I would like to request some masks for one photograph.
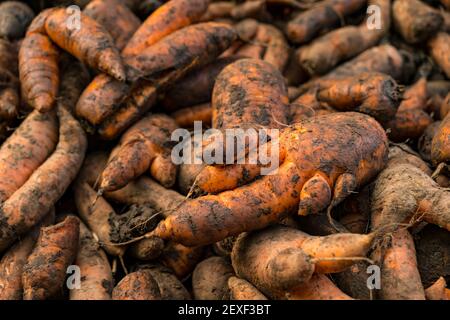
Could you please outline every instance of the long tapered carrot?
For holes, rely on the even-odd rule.
[[[33,173],[26,182],[6,201],[3,204],[0,211],[0,219],[2,222],[0,229],[0,251],[3,251],[12,244],[13,241],[33,227],[50,209],[64,193],[77,174],[83,160],[87,146],[86,136],[79,124],[64,107],[58,107],[57,111],[60,125],[58,145],[50,157],[37,169]]]

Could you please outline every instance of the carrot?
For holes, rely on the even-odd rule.
[[[194,122],[199,121],[205,126],[211,125],[212,112],[211,103],[204,103],[204,104],[196,105],[191,107],[185,108],[178,110],[171,114],[171,116],[175,121],[179,127],[184,128],[194,128]]]
[[[365,5],[365,1],[353,0],[329,0],[322,4],[300,13],[286,25],[286,33],[290,41],[299,44],[308,42],[314,38],[320,33],[326,30],[334,27],[339,24],[341,17],[357,12],[360,9]]]
[[[113,300],[161,300],[161,293],[158,284],[153,277],[150,270],[143,269],[129,274],[124,277],[116,286],[113,290],[112,295]]]
[[[76,114],[78,118],[85,123],[85,126],[96,126],[100,124],[104,121],[106,117],[112,114],[122,100],[124,100],[130,88],[128,84],[123,82],[118,81],[111,77],[105,74],[100,74],[94,78],[90,84],[83,91],[76,105]]]
[[[98,195],[96,191],[92,187],[96,182],[107,161],[107,154],[101,152],[88,155],[78,176],[74,188],[74,199],[78,213],[81,218],[98,238],[102,247],[108,254],[121,257],[125,252],[125,247],[111,245],[112,227],[110,223],[111,217],[116,215],[114,210],[110,204],[102,197]]]
[[[180,30],[176,31],[149,47],[145,49],[137,55],[127,59],[128,70],[127,71],[127,80],[134,81],[139,78],[156,79],[163,74],[175,69],[190,65],[199,60],[203,63],[210,62],[226,49],[229,47],[236,37],[234,30],[226,24],[210,22],[208,23],[202,23],[186,27]]]
[[[189,73],[171,86],[171,87],[164,95],[162,102],[165,109],[169,111],[174,111],[183,108],[203,103],[210,102],[215,81],[220,72],[227,66],[240,58],[238,57],[232,56],[230,57],[219,58],[195,71]]]
[[[274,295],[280,292],[294,290],[300,287],[310,279],[313,273],[333,273],[340,272],[350,267],[358,258],[364,258],[370,248],[374,234],[362,235],[343,233],[326,236],[311,236],[298,230],[288,227],[276,226],[261,231],[243,235],[239,237],[235,244],[231,255],[233,266],[238,276],[252,282],[259,290],[268,295]]]
[[[388,165],[386,169],[381,173],[375,182],[373,192],[371,196],[372,226],[375,229],[385,225],[392,225],[396,223],[407,223],[414,219],[421,218],[430,223],[436,224],[450,231],[450,226],[448,206],[449,194],[430,178],[431,177],[418,168],[410,164],[405,164],[401,163],[397,164],[393,163]]]
[[[3,223],[0,229],[0,251],[6,249],[13,241],[33,227],[49,210],[64,193],[76,175],[80,167],[85,154],[87,144],[85,134],[77,122],[64,107],[58,107],[57,110],[60,124],[59,133],[59,141],[55,150],[45,162],[35,170],[25,183],[4,202],[1,211],[1,218]]]
[[[187,247],[177,243],[169,242],[166,246],[159,260],[161,263],[173,271],[177,278],[183,281],[192,273],[198,263],[203,257],[205,252],[204,247],[200,246],[194,247]]]
[[[190,300],[190,295],[185,287],[176,277],[171,270],[161,265],[157,264],[153,264],[151,265],[146,265],[142,266],[142,268],[149,271],[153,278],[157,283],[161,293],[161,299],[166,300]]]
[[[142,261],[154,260],[159,257],[162,253],[165,245],[163,240],[157,237],[152,237],[147,239],[143,239],[137,242],[130,245],[127,250],[127,253],[131,256]]]
[[[34,12],[29,6],[22,2],[16,1],[4,1],[0,6],[0,37],[10,39],[18,39],[23,37],[29,24],[30,24],[34,17]]]
[[[368,268],[371,264],[367,261],[361,261],[356,263],[347,269],[342,272],[338,273],[332,275],[333,281],[336,283],[337,287],[350,296],[355,299],[362,300],[370,300],[374,297],[371,293],[372,290],[368,288],[367,281],[370,274],[367,274]]]
[[[210,257],[197,264],[192,275],[192,281],[193,295],[196,300],[229,300],[229,296],[230,294],[228,286],[228,279],[235,274],[234,273],[232,266],[227,260],[221,257]]]
[[[293,124],[300,122],[305,119],[313,117],[327,114],[337,112],[325,103],[319,101],[317,97],[317,89],[313,90],[310,90],[300,95],[290,104],[291,112],[290,119],[290,123]]]
[[[134,34],[127,44],[122,53],[123,57],[128,57],[141,54],[142,51],[156,43],[173,32],[189,25],[199,20],[201,16],[207,9],[209,1],[207,0],[171,0],[160,7],[152,14],[146,20]]]
[[[440,277],[434,284],[429,287],[425,289],[425,295],[428,301],[429,300],[448,300],[446,294],[446,282],[444,278]]]
[[[233,276],[228,279],[228,285],[230,292],[230,300],[267,300],[267,298],[257,289],[250,283],[243,279],[242,279]]]
[[[200,20],[204,22],[223,18],[227,18],[231,17],[231,13],[232,11],[236,6],[236,4],[232,2],[228,1],[216,1],[218,2],[213,2],[209,4],[207,9],[206,11],[202,16]]]
[[[270,19],[270,15],[266,7],[266,0],[253,0],[251,1],[247,1],[243,3],[236,5],[236,7],[231,10],[231,17],[236,20],[240,20],[246,18],[256,18],[263,21]]]
[[[428,163],[421,159],[420,155],[413,150],[408,146],[404,144],[396,144],[398,145],[391,146],[389,152],[389,157],[388,166],[390,166],[406,164],[415,166],[428,176],[431,176],[433,172],[430,168]]]
[[[429,53],[430,55],[436,63],[442,70],[449,79],[450,77],[450,60],[448,54],[450,50],[450,34],[443,32],[438,32],[432,39],[428,41]]]
[[[376,72],[383,73],[392,77],[397,80],[408,79],[415,70],[415,66],[411,55],[404,51],[401,51],[390,45],[384,44],[367,50],[351,60],[337,67],[326,75],[324,77],[329,79],[333,79],[359,75],[360,73],[369,72]]]
[[[19,99],[18,92],[15,88],[6,88],[2,90],[0,88],[0,119],[10,122],[16,119],[18,114],[19,104]]]
[[[83,9],[83,13],[95,20],[107,30],[109,31],[115,43],[116,47],[120,50],[124,48],[135,32],[140,26],[141,22],[127,6],[116,0],[93,0]]]
[[[396,31],[400,33],[404,40],[410,43],[414,44],[426,41],[428,39],[436,33],[441,27],[443,23],[443,18],[439,11],[423,2],[418,0],[396,0],[393,4],[392,9],[393,21]]]
[[[58,75],[59,71],[58,65],[59,53],[57,49],[47,36],[37,33],[31,33],[25,37],[20,48],[19,55],[19,71],[22,94],[29,105],[41,112],[45,112],[53,108],[59,85],[59,79]]]
[[[173,119],[163,114],[156,114],[147,116],[132,127],[123,135],[117,150],[113,151],[113,155],[109,160],[101,176],[100,189],[108,191],[112,191],[123,187],[132,180],[138,177],[148,170],[150,171],[151,175],[165,187],[170,187],[175,183],[176,175],[176,166],[172,163],[170,151],[168,148],[170,144],[170,135],[177,127]]]
[[[53,151],[57,142],[58,136],[58,125],[54,112],[44,114],[34,111],[29,115],[0,148],[0,202],[4,202],[14,194],[28,179],[32,174],[47,158]],[[11,175],[14,170],[15,174]]]
[[[433,138],[431,148],[431,157],[432,163],[436,166],[442,163],[448,163],[450,159],[450,136],[449,132],[450,128],[450,114],[447,115],[442,121],[438,129]]]
[[[22,277],[24,292],[23,298],[26,300],[43,300],[56,297],[61,294],[66,274],[67,267],[74,261],[77,251],[79,235],[79,221],[76,217],[68,216],[61,222],[53,226],[42,228],[38,239],[36,245],[28,259],[24,269]]]
[[[136,204],[142,205],[147,204],[154,208],[161,213],[162,216],[166,217],[173,213],[180,204],[185,201],[185,197],[174,190],[168,189],[159,184],[153,180],[145,176],[142,176],[131,182],[124,187],[115,191],[110,192],[106,191],[104,195],[109,199],[120,203],[129,205]]]
[[[63,56],[62,63],[63,61],[64,65],[61,69],[61,76],[59,90],[57,99],[59,104],[66,107],[73,115],[74,113],[76,104],[81,94],[85,87],[89,83],[90,77],[88,71],[83,64],[78,61],[71,59],[67,56]]]
[[[311,42],[311,44],[301,47],[298,52],[298,58],[303,68],[311,75],[323,74],[329,71],[340,62],[347,60],[357,55],[367,49],[375,45],[388,33],[390,26],[390,22],[391,0],[370,0],[369,5],[377,6],[381,12],[381,25],[374,28],[370,25],[371,15],[368,15],[367,20],[362,22],[359,26],[347,26],[331,32]]]
[[[0,85],[3,87],[8,87],[15,88],[19,85],[18,76],[18,57],[17,55],[19,47],[15,44],[5,39],[0,39]]]
[[[378,294],[381,299],[388,300],[425,300],[425,296],[424,289],[422,285],[419,272],[417,267],[416,254],[412,237],[407,229],[400,229],[391,234],[389,243],[386,248],[378,247],[372,255],[381,269],[381,288]]]
[[[329,79],[318,80],[317,100],[321,102],[326,103],[331,107],[341,111],[356,111],[368,114],[376,119],[381,123],[385,123],[395,116],[398,107],[400,103],[401,93],[401,89],[394,79],[387,75],[375,73],[363,73],[358,76],[338,79]]]
[[[415,243],[418,266],[422,282],[425,287],[429,287],[442,276],[448,279],[450,272],[450,265],[449,261],[450,253],[450,235],[448,231],[431,224],[427,224],[420,232],[415,235]]]
[[[322,184],[328,184],[328,188],[334,188],[330,202],[321,202],[322,198],[313,195],[309,196],[310,208],[306,211],[318,213],[329,206],[334,206],[341,202],[351,191],[355,190],[369,181],[383,168],[387,159],[387,141],[384,131],[374,119],[360,113],[338,113],[306,120],[281,132],[279,140],[280,147],[279,158],[280,166],[274,174],[266,176],[248,185],[216,195],[210,195],[197,198],[185,203],[178,208],[177,212],[160,223],[156,229],[146,236],[156,236],[189,245],[198,245],[216,242],[229,236],[252,230],[259,229],[276,222],[298,209],[298,205],[305,197],[300,195],[303,188],[319,177]],[[318,152],[321,146],[326,146],[326,150],[320,158],[315,159],[312,155]],[[228,166],[231,174],[237,170],[235,166]],[[327,168],[326,172],[314,168]]]
[[[38,237],[41,227],[51,225],[54,223],[54,210],[52,209],[43,219],[40,223],[35,226],[22,240],[20,240],[15,244],[5,253],[0,261],[0,300],[21,300],[23,295],[22,277],[23,269],[28,257],[32,251]]]
[[[316,274],[312,276],[310,281],[300,288],[296,290],[287,292],[280,298],[284,298],[288,300],[352,300],[354,299],[343,292],[325,275],[320,274]]]
[[[426,78],[422,78],[405,91],[402,102],[399,107],[394,119],[389,122],[385,127],[390,129],[390,133],[388,135],[391,140],[397,142],[403,141],[407,139],[415,139],[419,138],[428,126],[432,123],[432,119],[424,110],[427,101]]]
[[[80,227],[78,251],[75,259],[75,263],[80,269],[80,273],[82,276],[80,283],[80,288],[75,288],[70,290],[70,300],[107,300],[111,299],[111,295],[113,280],[110,266],[107,257],[94,238],[92,234],[86,226],[80,221]]]
[[[444,119],[450,112],[450,93],[448,93],[446,97],[443,101],[440,107],[439,113],[442,119]]]

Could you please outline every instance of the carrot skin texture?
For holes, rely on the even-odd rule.
[[[77,174],[85,155],[87,144],[85,133],[77,122],[64,107],[57,107],[57,113],[60,124],[59,133],[59,141],[54,152],[49,157],[10,198],[4,202],[0,212],[0,220],[2,221],[0,229],[0,251],[4,251],[13,241],[33,227],[50,209],[64,193]]]
[[[232,266],[225,258],[219,257],[210,257],[198,263],[192,274],[192,279],[193,295],[196,300],[228,300],[229,296],[228,279],[235,274],[234,273]]]
[[[104,28],[110,32],[117,48],[117,49],[122,50],[126,45],[140,25],[141,24],[140,19],[136,17],[132,11],[119,1],[113,0],[96,0],[91,2],[83,9],[83,13],[100,23]]]
[[[19,39],[23,37],[29,24],[30,24],[34,17],[34,12],[29,6],[24,3],[17,1],[4,1],[0,6],[0,37],[10,39]]]
[[[233,276],[228,279],[228,284],[230,291],[230,300],[268,300],[267,297],[262,294],[259,290],[246,280],[242,279]]]
[[[112,286],[113,282],[111,268],[108,259],[106,255],[95,240],[91,232],[81,221],[80,223],[80,229],[78,251],[75,260],[75,265],[80,266],[80,272],[83,276],[80,283],[80,288],[70,290],[70,300],[111,300]]]
[[[59,84],[59,69],[58,65],[59,55],[58,49],[54,45],[47,36],[39,33],[31,33],[25,37],[20,48],[19,55],[19,72],[22,92],[28,104],[39,111],[44,112],[51,110],[54,106]]]
[[[41,227],[45,227],[54,223],[54,213],[52,208],[50,213],[23,238],[17,242],[5,253],[0,262],[0,300],[21,300],[23,296],[23,288],[22,281],[23,267],[25,266],[28,257],[31,253],[38,237]]]
[[[388,300],[425,300],[425,296],[424,289],[422,285],[419,272],[417,267],[416,254],[412,237],[407,229],[401,229],[394,232],[391,237],[391,243],[389,247],[383,250],[383,248],[379,248],[372,254],[381,267],[381,280],[383,284],[379,293],[380,298]]]
[[[24,289],[24,294],[23,298],[26,300],[42,300],[51,298],[60,294],[65,280],[67,267],[72,263],[75,258],[78,245],[79,233],[79,221],[76,217],[68,216],[65,220],[60,223],[53,226],[42,228],[35,247],[28,258],[27,263],[24,267],[24,272],[22,278]]]
[[[51,112],[44,114],[34,111],[27,116],[27,117],[9,138],[0,148],[0,202],[4,202],[14,194],[27,180],[32,174],[46,159],[53,151],[57,143],[58,135],[58,125],[55,113]],[[15,174],[11,176],[11,170],[15,170]]]
[[[444,119],[441,123],[437,131],[432,140],[431,151],[431,159],[432,163],[436,166],[442,163],[450,163],[450,112]]]
[[[151,271],[144,269],[126,275],[126,276],[119,282],[113,290],[112,297],[113,300],[161,300],[161,293],[158,284],[153,277]]]
[[[448,54],[450,50],[450,35],[444,32],[440,32],[435,36],[429,40],[428,44],[430,55],[443,71],[448,78],[450,78],[450,58]]]

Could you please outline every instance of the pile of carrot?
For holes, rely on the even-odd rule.
[[[116,0],[4,1],[0,3],[0,300],[450,300],[450,1],[400,0],[183,0],[154,1]],[[254,153],[271,158],[253,160]],[[181,146],[179,137],[192,138]]]

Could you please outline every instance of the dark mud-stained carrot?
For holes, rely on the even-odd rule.
[[[150,110],[156,104],[158,93],[158,87],[147,81],[138,81],[129,94],[122,103],[115,108],[115,112],[105,119],[98,127],[98,133],[101,138],[107,140],[111,140],[116,138],[131,126]],[[164,86],[167,80],[169,83],[171,79],[176,79],[178,71],[174,73],[170,73],[165,80],[162,81]],[[118,95],[113,96],[120,99],[124,97]],[[110,112],[109,109],[103,109],[102,111]]]
[[[185,197],[174,190],[168,189],[151,179],[145,176],[141,176],[141,177],[131,182],[124,187],[118,190],[110,192],[105,192],[105,197],[119,203],[130,205],[135,204],[143,205],[147,203],[161,213],[165,217],[175,212],[175,210],[181,203],[185,201]]]
[[[113,290],[112,295],[112,300],[161,300],[161,294],[160,289],[157,282],[153,277],[151,271],[146,269],[142,269],[135,272],[130,273],[120,280],[120,281]]]
[[[418,143],[417,148],[419,152],[422,159],[428,162],[432,161],[431,160],[431,151],[432,141],[439,128],[441,121],[435,121],[426,128],[423,133],[418,140]]]
[[[124,57],[134,56],[139,54],[145,49],[151,46],[168,35],[177,30],[187,26],[199,20],[206,10],[210,0],[171,0],[151,14],[136,32],[127,44],[122,53]]]
[[[386,123],[394,117],[401,101],[402,93],[400,87],[392,77],[379,73],[363,73],[358,76],[347,78],[327,80],[318,80],[319,86],[316,96],[319,101],[327,104],[333,108],[340,111],[356,111],[368,114],[382,123]]]
[[[291,111],[290,120],[292,124],[300,122],[305,119],[312,117],[319,116],[331,113],[336,112],[336,110],[332,108],[325,103],[320,102],[317,97],[317,90],[309,90],[309,91],[297,97],[290,105]]]
[[[101,176],[100,189],[108,191],[116,190],[122,187],[149,170],[152,176],[165,187],[171,187],[175,182],[177,169],[171,158],[170,140],[172,132],[178,128],[174,120],[168,116],[163,114],[153,114],[144,118],[128,130],[122,137],[119,145],[108,162]]]
[[[390,242],[386,248],[380,246],[372,253],[372,257],[381,268],[381,283],[383,283],[378,294],[381,299],[392,300],[425,300],[425,295],[417,266],[416,253],[413,238],[407,229],[399,229],[389,236]]]
[[[129,245],[126,253],[133,257],[142,261],[149,261],[157,259],[162,253],[164,249],[165,244],[163,240],[157,237],[150,237],[152,238],[143,239],[135,243]]]
[[[213,2],[209,4],[207,9],[205,13],[201,17],[200,21],[209,21],[223,18],[227,18],[231,17],[231,13],[232,11],[236,6],[236,4],[232,2],[226,1],[216,1],[218,2]]]
[[[65,63],[61,69],[61,76],[59,90],[57,99],[59,104],[66,107],[74,115],[76,104],[79,98],[85,87],[89,84],[90,76],[88,71],[84,65],[80,62],[76,60],[71,58],[70,59],[68,55],[64,55],[61,60],[61,63]]]
[[[395,28],[408,43],[416,44],[425,41],[431,37],[440,29],[443,22],[443,18],[438,10],[419,0],[397,0],[393,2],[392,9],[392,14],[394,26]]]
[[[206,259],[198,263],[192,274],[192,281],[193,295],[196,300],[229,300],[229,296],[228,279],[232,276],[234,276],[234,270],[230,263],[226,258],[214,256]]]
[[[172,270],[179,280],[183,281],[192,273],[198,263],[203,257],[206,249],[202,246],[192,247],[187,247],[177,243],[169,242],[166,246],[160,258],[159,258],[161,263]]]
[[[161,298],[164,300],[190,300],[191,298],[189,293],[183,284],[176,277],[170,269],[161,265],[157,264],[152,264],[150,265],[144,265],[143,268],[150,271],[151,275],[157,283],[161,293]]]
[[[436,166],[442,163],[449,163],[450,161],[450,114],[448,114],[441,123],[436,133],[433,138],[431,148],[431,157],[432,163]]]
[[[22,2],[16,1],[4,1],[0,6],[0,37],[10,39],[18,39],[23,37],[29,24],[30,24],[34,17],[34,13],[32,9],[26,4]]]
[[[54,152],[47,159],[42,165],[37,168],[24,184],[7,200],[4,202],[0,212],[0,218],[2,222],[0,229],[0,251],[6,249],[13,241],[32,228],[50,209],[60,198],[64,193],[77,174],[84,158],[87,145],[85,133],[79,124],[64,107],[58,106],[57,110],[59,122],[59,141]]]
[[[0,84],[5,87],[10,87],[15,88],[19,85],[18,72],[18,52],[19,48],[16,44],[5,39],[0,39]]]
[[[76,265],[80,268],[80,273],[82,276],[80,282],[80,288],[74,288],[70,290],[70,300],[107,300],[111,299],[112,288],[113,284],[112,274],[108,259],[106,255],[94,238],[90,230],[80,221],[80,229],[78,251],[74,263]]]
[[[290,291],[285,293],[281,296],[275,297],[279,299],[296,300],[355,300],[343,292],[325,275],[321,274],[315,274],[308,283],[296,290]]]
[[[210,102],[215,81],[220,72],[228,65],[239,59],[239,57],[232,56],[230,57],[219,58],[195,71],[190,73],[172,85],[170,89],[165,93],[162,102],[163,105],[166,110],[171,111],[177,110],[183,108],[190,107],[194,105]]]
[[[175,121],[179,127],[186,128],[194,128],[194,122],[201,122],[203,126],[207,127],[211,126],[212,110],[210,102],[189,107],[185,108],[176,111],[171,114],[171,116]]]
[[[0,148],[0,203],[4,202],[27,181],[30,176],[47,158],[53,151],[57,143],[58,137],[58,125],[55,113],[51,112],[44,114],[35,111],[30,114],[27,117],[8,139]],[[13,176],[10,172],[14,172]]]
[[[16,243],[5,253],[0,261],[0,300],[21,300],[23,296],[22,276],[23,268],[27,261],[28,257],[32,251],[40,232],[41,227],[51,225],[54,223],[54,210],[52,209],[43,219],[40,223],[33,228],[25,237]]]
[[[267,300],[267,297],[262,294],[259,290],[246,280],[233,276],[228,279],[228,285],[230,292],[230,300]]]
[[[427,88],[425,77],[417,82],[405,91],[402,102],[399,107],[394,119],[389,122],[385,127],[390,129],[390,133],[388,135],[391,140],[395,142],[405,141],[407,139],[416,139],[420,137],[425,130],[432,122],[432,118],[423,110],[426,108],[428,95],[426,90]]]
[[[337,67],[326,75],[323,77],[328,78],[339,78],[358,75],[365,72],[377,72],[386,74],[391,76],[397,80],[407,79],[411,74],[415,72],[415,67],[411,55],[409,55],[405,52],[397,50],[396,48],[388,44],[384,44],[367,50],[351,60]]]
[[[439,66],[446,75],[450,79],[450,58],[448,54],[450,50],[450,34],[443,32],[439,32],[439,33],[430,40],[429,40],[428,44],[430,55],[433,59]]]
[[[23,297],[26,300],[44,300],[57,297],[61,295],[65,281],[67,268],[75,259],[78,246],[79,234],[79,220],[73,216],[68,216],[61,222],[53,226],[42,228],[35,247],[28,258],[22,275],[23,287],[24,292]]]
[[[446,283],[445,278],[441,276],[436,282],[427,288],[425,290],[425,295],[427,300],[448,300],[446,293]]]
[[[310,214],[319,213],[328,207],[337,205],[353,191],[365,184],[379,173],[387,162],[387,138],[383,129],[376,120],[364,114],[347,112],[348,113],[336,113],[306,120],[282,131],[279,140],[279,166],[277,170],[248,185],[215,195],[208,195],[191,200],[182,204],[175,213],[164,220],[147,236],[157,236],[191,246],[213,243],[241,232],[263,228],[280,220],[298,209],[299,203],[307,201],[307,205],[302,207],[302,211]],[[332,196],[328,199],[321,193],[316,193],[317,189],[326,190]],[[237,169],[232,166],[225,166],[232,174]],[[220,180],[212,187],[220,189]],[[315,154],[322,155],[316,159]],[[308,189],[314,192],[308,193]]]
[[[178,68],[193,64],[196,60],[200,60],[202,64],[210,62],[228,48],[236,38],[236,34],[232,27],[223,23],[208,22],[210,23],[202,23],[186,27],[167,36],[151,46],[142,51],[138,56],[132,57],[126,60],[128,66],[127,75],[127,79],[131,81],[144,77],[148,79],[156,79],[163,74]]]
[[[318,6],[302,12],[287,24],[286,29],[286,33],[290,41],[298,44],[307,42],[311,40],[321,32],[334,27],[338,24],[343,16],[353,13],[360,9],[365,5],[366,1],[356,0],[329,0]]]
[[[17,88],[7,87],[9,88],[0,89],[0,119],[7,121],[11,121],[15,120],[18,114],[19,108],[19,97]]]
[[[83,13],[100,23],[111,35],[114,40],[116,46],[120,51],[124,48],[135,32],[139,27],[141,23],[140,21],[128,7],[120,1],[116,0],[93,0],[83,9]]]
[[[84,121],[87,125],[96,126],[100,124],[117,109],[121,101],[125,99],[130,88],[128,84],[119,81],[105,74],[100,74],[94,78],[90,84],[83,91],[78,101],[75,109],[77,117]]]
[[[429,223],[435,224],[445,229],[450,230],[450,216],[449,203],[450,197],[449,192],[442,188],[426,173],[420,168],[410,163],[389,161],[388,165],[380,174],[374,183],[370,200],[371,206],[371,227],[375,230],[387,226],[393,226],[400,223],[410,223],[419,218]]]
[[[59,53],[56,47],[47,36],[39,33],[31,33],[25,37],[20,48],[19,55],[19,71],[22,94],[25,98],[26,102],[35,109],[40,111],[45,112],[53,108],[54,106],[59,84],[59,69],[58,67]]]
[[[358,26],[347,26],[333,31],[313,41],[309,44],[300,48],[298,52],[298,58],[302,67],[312,75],[316,75],[323,74],[329,71],[339,63],[349,59],[369,48],[377,44],[378,41],[389,32],[390,24],[391,0],[370,0],[369,4],[377,7],[380,13],[379,20],[380,24],[374,28],[369,21],[364,21]],[[367,19],[373,19],[370,12]]]
[[[80,217],[98,238],[101,246],[107,253],[113,256],[123,256],[125,252],[125,248],[120,246],[110,245],[113,241],[111,240],[112,228],[109,220],[116,214],[113,207],[101,196],[99,196],[93,187],[97,182],[103,169],[107,162],[108,157],[107,153],[101,152],[88,155],[78,176],[74,186],[74,200]]]

